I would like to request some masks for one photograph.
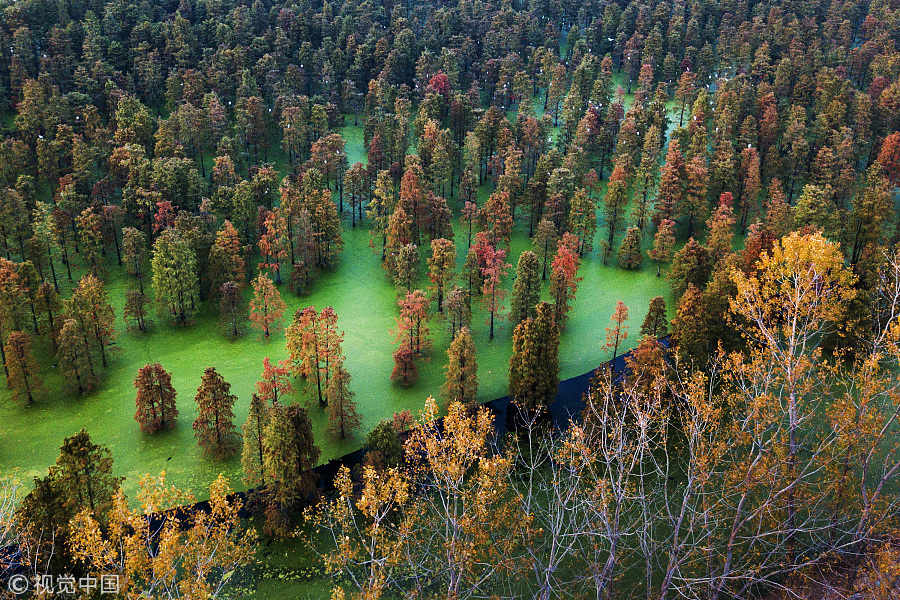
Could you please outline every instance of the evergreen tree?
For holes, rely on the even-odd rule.
[[[519,407],[530,412],[546,410],[555,398],[559,381],[559,328],[555,321],[553,307],[548,303],[542,302],[536,306],[536,317],[527,319],[516,326],[513,337],[513,349],[510,361],[509,392],[512,398]]]
[[[152,363],[140,368],[134,382],[134,386],[137,390],[135,418],[144,433],[152,434],[165,429],[170,429],[174,427],[178,412],[176,405],[176,392],[171,383],[171,375],[158,363]]]
[[[477,397],[478,382],[477,377],[477,362],[474,342],[468,327],[463,327],[452,341],[448,349],[448,362],[445,372],[445,382],[442,389],[444,398],[449,402],[460,402],[474,407]]]
[[[350,388],[350,375],[343,365],[343,360],[339,360],[333,367],[333,372],[326,389],[327,409],[329,424],[329,431],[333,434],[338,435],[340,439],[345,439],[348,434],[357,429],[361,424],[361,419],[357,411],[356,404],[353,399],[354,394]]]
[[[195,399],[197,406],[197,416],[193,424],[194,431],[200,445],[206,453],[220,458],[229,456],[235,452],[237,447],[236,438],[237,430],[233,423],[233,407],[237,397],[230,393],[230,384],[218,373],[214,367],[208,367],[204,372]]]
[[[516,275],[510,303],[510,320],[513,327],[527,318],[535,316],[535,307],[540,298],[541,284],[538,272],[539,268],[537,255],[529,249],[520,254],[516,269]]]

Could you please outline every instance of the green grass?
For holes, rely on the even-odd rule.
[[[131,283],[122,270],[112,264],[105,279],[117,317],[116,353],[97,393],[78,398],[62,392],[62,382],[46,344],[37,344],[47,395],[29,408],[12,402],[9,391],[0,389],[0,471],[27,480],[43,474],[56,457],[63,438],[85,427],[95,441],[111,447],[115,472],[126,477],[126,490],[133,492],[141,474],[166,471],[170,481],[205,498],[207,485],[222,471],[240,489],[240,460],[217,461],[203,457],[190,428],[196,413],[193,399],[204,368],[214,365],[230,384],[238,399],[235,411],[238,426],[245,420],[250,397],[266,356],[276,361],[287,357],[281,331],[265,342],[254,329],[234,342],[224,337],[213,312],[202,306],[192,325],[177,327],[158,317],[150,333],[127,331],[121,316],[125,293]],[[432,318],[433,348],[428,359],[420,364],[418,382],[410,388],[400,388],[390,382],[397,293],[383,271],[378,255],[370,248],[367,226],[351,229],[347,223],[344,233],[345,249],[338,269],[319,278],[308,296],[297,297],[282,285],[281,293],[288,305],[285,324],[297,308],[334,306],[345,334],[344,351],[363,425],[359,433],[341,442],[327,433],[327,417],[312,401],[310,414],[323,462],[361,447],[365,435],[378,421],[404,409],[419,410],[427,396],[439,394],[450,336],[443,320]],[[585,258],[578,274],[583,277],[560,347],[561,378],[583,374],[611,357],[602,346],[616,300],[623,300],[630,308],[630,334],[621,351],[633,346],[651,297],[661,294],[669,300],[668,282],[655,276],[655,267],[648,262],[641,271],[627,272],[613,266],[603,266],[595,253]],[[178,396],[179,422],[173,430],[153,435],[142,434],[134,420],[134,375],[147,362],[160,362],[171,374]],[[511,341],[510,323],[500,320],[493,341],[489,341],[485,312],[477,307],[472,321],[479,366],[479,398],[486,401],[506,394]],[[361,128],[349,126],[343,129],[350,161],[365,160]],[[513,234],[509,262],[514,266],[521,251],[528,248],[527,230],[519,226]],[[465,234],[457,234],[460,265],[465,255]],[[515,269],[510,269],[505,286],[511,289]],[[294,401],[307,402],[307,397],[298,389]]]

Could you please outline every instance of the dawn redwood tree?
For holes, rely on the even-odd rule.
[[[86,345],[79,326],[75,319],[67,318],[63,322],[58,335],[57,359],[61,373],[68,387],[75,391],[80,395],[91,392],[96,388],[98,381],[91,359],[91,349]]]
[[[153,289],[158,302],[167,307],[171,315],[177,319],[180,324],[185,325],[198,300],[198,275],[196,254],[188,239],[176,229],[168,228],[161,233],[155,242],[151,261]]]
[[[32,352],[31,336],[20,331],[11,331],[8,336],[5,345],[6,362],[8,370],[7,385],[12,391],[13,400],[30,406],[34,401],[35,396],[40,395],[42,388],[42,381],[40,377],[40,370]]]
[[[284,360],[280,361],[276,364],[272,364],[268,356],[263,359],[263,370],[256,384],[256,393],[262,400],[274,406],[279,404],[279,400],[285,395],[293,393],[293,387],[290,382],[290,375],[289,360]]]
[[[642,263],[641,240],[641,232],[639,228],[635,227],[631,227],[627,231],[618,252],[618,263],[621,268],[631,270],[639,269]]]
[[[675,223],[670,219],[663,219],[659,224],[658,228],[655,234],[652,248],[648,252],[648,256],[657,264],[657,277],[661,276],[661,267],[662,263],[669,262],[672,258],[676,241],[674,229]]]
[[[197,416],[193,424],[193,429],[199,444],[206,453],[221,458],[229,456],[237,450],[237,430],[233,423],[234,416],[233,407],[238,397],[230,392],[230,384],[212,367],[207,367],[204,372],[195,399],[197,406]]]
[[[306,409],[299,405],[294,404],[289,406],[279,405],[273,406],[269,411],[269,418],[263,433],[263,470],[267,491],[273,503],[267,510],[267,527],[272,531],[285,533],[285,510],[298,501],[311,496],[316,493],[316,480],[313,468],[317,465],[321,450],[316,446],[310,421]]]
[[[223,325],[233,339],[237,337],[241,334],[241,326],[240,328],[241,317],[246,314],[244,305],[244,301],[240,286],[236,282],[228,281],[221,285],[219,296],[220,314]]]
[[[610,368],[613,369],[613,362],[617,356],[620,343],[628,337],[628,327],[626,323],[628,316],[628,308],[621,300],[617,302],[616,307],[611,317],[612,326],[606,328],[606,339],[605,348],[612,351],[612,359],[610,362]]]
[[[246,278],[243,250],[238,231],[228,219],[216,234],[215,240],[209,252],[208,267],[208,276],[210,283],[210,298],[219,298],[223,285],[227,282],[233,282],[242,289]]]
[[[445,305],[445,311],[444,315],[450,327],[450,336],[452,340],[463,327],[469,327],[471,320],[471,309],[467,300],[468,296],[464,289],[455,286],[446,296]]]
[[[285,219],[278,210],[269,211],[263,224],[262,233],[258,242],[262,261],[259,265],[259,270],[268,269],[274,273],[276,286],[281,284],[281,262],[288,257],[287,236],[287,224]]]
[[[689,284],[693,284],[700,289],[705,285],[710,273],[710,263],[708,251],[691,236],[688,241],[674,256],[668,275],[672,287],[673,297],[680,298]]]
[[[501,318],[505,293],[502,283],[503,278],[511,265],[506,260],[507,251],[496,247],[488,238],[485,232],[481,232],[476,236],[477,240],[474,249],[481,265],[481,273],[483,278],[482,291],[483,303],[489,314],[489,339],[493,340],[495,329],[495,320]]]
[[[67,317],[75,319],[79,326],[86,340],[92,340],[91,345],[96,347],[100,354],[103,367],[108,366],[108,361],[106,347],[115,339],[115,314],[110,302],[103,282],[92,274],[88,273],[81,278],[72,295],[65,303],[65,310]]]
[[[559,329],[554,317],[554,309],[548,302],[542,302],[537,305],[535,318],[530,317],[518,324],[514,330],[512,355],[510,360],[509,383],[509,393],[519,409],[533,414],[545,410],[555,399],[559,382]]]
[[[460,402],[469,406],[475,406],[478,388],[476,350],[469,327],[462,327],[451,343],[447,351],[448,361],[445,371],[445,380],[442,389],[442,396],[449,402]]]
[[[393,261],[394,269],[394,282],[396,286],[408,293],[419,278],[420,258],[417,245],[410,243],[399,248]]]
[[[431,241],[432,254],[428,260],[429,274],[437,299],[438,312],[443,313],[443,303],[446,286],[455,278],[456,248],[452,241],[444,238],[439,238]]]
[[[253,296],[250,302],[250,310],[249,319],[254,326],[263,331],[264,337],[268,340],[272,327],[279,327],[286,305],[274,284],[265,274],[259,273],[252,283]]]
[[[251,488],[261,486],[264,480],[263,465],[263,436],[269,417],[269,408],[260,396],[254,393],[251,398],[247,419],[242,426],[242,439],[241,462],[243,473],[243,481]]]
[[[545,218],[539,222],[534,236],[532,240],[532,248],[539,260],[541,265],[541,280],[546,281],[548,273],[548,268],[552,259],[553,252],[557,245],[558,233],[553,222]]]
[[[122,253],[123,261],[126,271],[137,279],[139,291],[143,293],[144,289],[144,279],[146,275],[147,267],[147,240],[144,233],[132,227],[125,227],[122,232]]]
[[[663,337],[667,334],[668,321],[665,301],[662,296],[656,296],[650,302],[647,314],[641,326],[640,331],[641,336],[650,336],[656,339]]]
[[[607,229],[607,239],[604,248],[603,261],[605,265],[612,250],[616,234],[624,216],[628,202],[628,193],[625,172],[618,164],[611,174],[603,199]]]
[[[541,285],[537,255],[529,249],[521,253],[517,262],[516,273],[510,304],[510,313],[509,317],[513,327],[525,319],[535,315],[535,307],[540,297]]]
[[[341,439],[345,439],[347,435],[360,427],[361,423],[361,418],[357,411],[356,403],[353,399],[354,394],[350,388],[350,375],[343,365],[343,361],[339,360],[333,367],[333,372],[326,389],[327,409],[329,424],[329,431]]]
[[[41,323],[41,328],[49,334],[55,350],[57,350],[59,325],[59,316],[62,310],[62,302],[56,288],[48,282],[45,281],[38,286],[36,297],[36,302],[37,308],[40,314],[38,318]]]
[[[314,388],[319,405],[323,407],[327,404],[325,394],[334,366],[343,360],[342,346],[344,335],[337,327],[337,315],[332,307],[326,307],[317,313],[314,307],[310,306],[296,312],[292,323],[286,331],[286,341],[291,369],[294,375],[305,378],[308,388]]]
[[[395,366],[390,378],[402,385],[411,385],[417,377],[416,359],[422,356],[430,347],[430,332],[428,326],[428,300],[423,290],[415,290],[397,301],[401,311],[396,320],[395,342],[399,344],[393,355]]]
[[[577,277],[577,271],[580,260],[576,251],[577,241],[573,234],[567,233],[559,240],[557,251],[551,266],[551,274],[550,293],[553,300],[554,318],[559,329],[563,328],[576,293],[578,284],[582,278]]]
[[[147,318],[147,307],[150,301],[144,293],[139,290],[130,290],[126,292],[126,301],[123,311],[123,315],[126,320],[133,319],[134,323],[141,332],[146,332],[148,327]]]
[[[176,391],[171,382],[171,375],[158,363],[152,363],[140,368],[133,384],[137,390],[135,418],[144,433],[152,434],[165,429],[170,429],[174,427],[178,412],[176,405]]]

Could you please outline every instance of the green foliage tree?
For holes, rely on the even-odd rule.
[[[164,231],[157,239],[154,246],[151,264],[153,288],[157,301],[167,308],[170,314],[182,325],[187,324],[189,316],[195,310],[198,299],[198,286],[197,257],[188,239],[180,232],[172,227]]]
[[[548,303],[542,302],[536,306],[536,317],[524,320],[515,327],[513,338],[513,349],[510,361],[509,387],[510,395],[520,408],[530,412],[543,411],[552,403],[555,398],[559,381],[559,328],[555,321],[553,307]]]
[[[134,382],[134,386],[137,390],[135,419],[139,424],[143,432],[151,434],[162,430],[174,428],[178,413],[176,402],[176,391],[171,382],[171,375],[158,363],[152,363],[140,368]]]
[[[443,397],[449,402],[461,402],[470,406],[474,406],[476,402],[478,385],[477,374],[477,362],[474,342],[468,327],[463,327],[452,341],[448,349],[448,363],[445,370],[445,380],[442,390]]]
[[[197,416],[193,424],[193,429],[199,444],[207,454],[222,458],[232,455],[237,450],[237,430],[233,423],[234,416],[233,407],[238,397],[230,392],[230,384],[212,367],[207,367],[204,372],[195,399],[197,406]]]

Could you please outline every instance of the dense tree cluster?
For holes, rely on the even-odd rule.
[[[611,598],[614,583],[633,579],[646,597],[734,597],[824,571],[824,557],[862,556],[878,547],[897,515],[884,491],[895,487],[896,457],[884,440],[896,427],[897,367],[897,187],[900,183],[900,13],[895,2],[498,1],[471,3],[241,0],[164,2],[0,0],[0,355],[10,396],[24,407],[44,401],[52,377],[81,397],[99,389],[118,356],[117,310],[133,335],[152,337],[159,326],[183,328],[215,315],[230,339],[255,326],[266,341],[280,337],[287,300],[307,294],[344,260],[344,228],[367,228],[374,255],[349,257],[380,264],[397,297],[393,342],[392,369],[375,375],[412,387],[442,327],[450,331],[442,397],[451,407],[441,427],[434,402],[409,434],[401,416],[368,432],[369,456],[361,473],[340,472],[337,500],[323,505],[315,523],[342,536],[329,560],[368,598],[389,590],[424,595],[564,595],[585,584]],[[240,436],[245,484],[259,489],[269,531],[288,534],[298,505],[316,495],[314,410],[324,411],[332,435],[344,440],[362,427],[353,387],[360,381],[332,306],[300,306],[284,329],[284,359],[266,357]],[[86,533],[52,560],[78,559],[91,572],[107,549],[149,536],[119,491],[106,452],[83,433],[67,439],[59,462],[22,503],[31,524],[51,523],[65,539],[74,521]],[[606,337],[594,341],[614,358],[632,341],[627,376],[598,372],[581,422],[559,437],[544,439],[541,418],[558,393],[561,343],[584,313],[611,317]],[[489,453],[490,423],[478,409],[477,338],[510,348],[511,423],[535,429],[542,451]],[[221,459],[239,451],[231,388],[213,364],[202,375],[193,430],[204,451]],[[638,336],[624,301],[600,307],[581,282],[614,269],[625,283],[649,263],[670,282],[672,295],[652,298]],[[148,435],[176,426],[178,391],[168,370],[151,358],[134,378],[137,423]],[[210,490],[230,532],[236,511],[221,480]],[[248,558],[222,531],[222,569]],[[400,436],[421,470],[405,471]],[[148,582],[162,562],[139,567]],[[419,561],[395,570],[399,555]],[[183,563],[181,573],[196,575],[197,564]]]

